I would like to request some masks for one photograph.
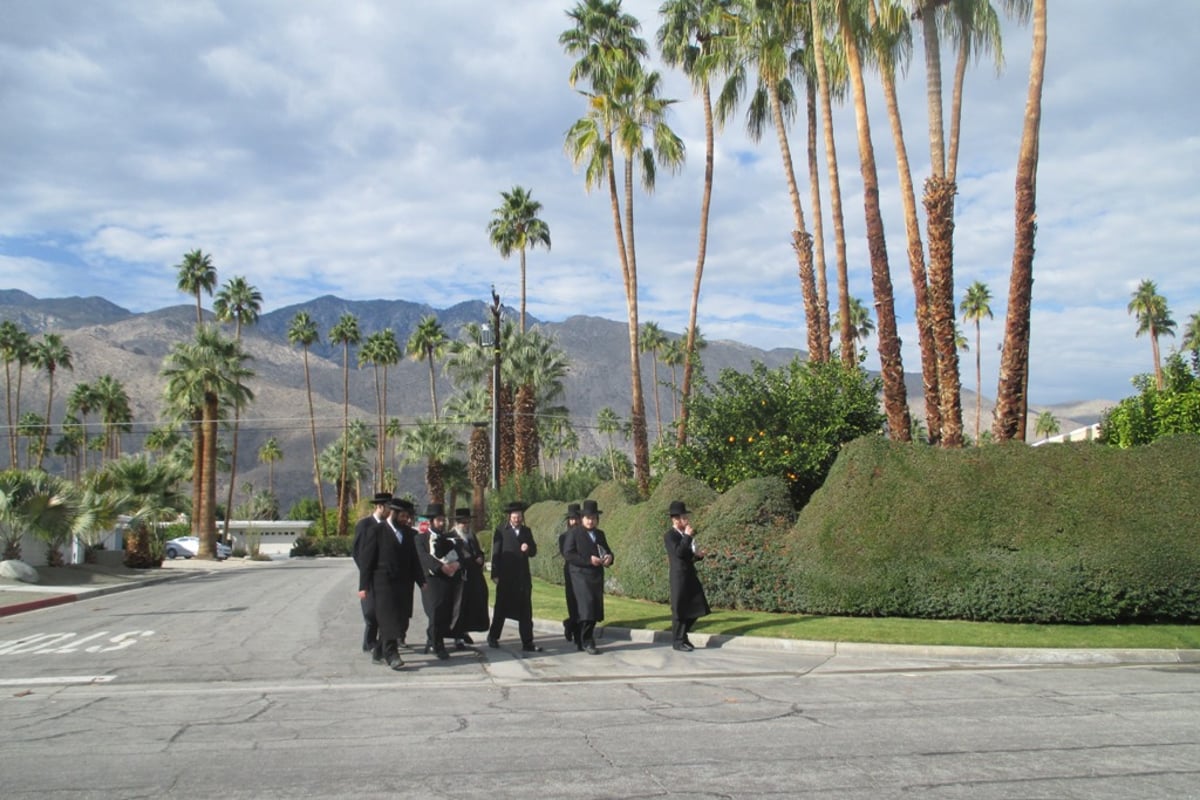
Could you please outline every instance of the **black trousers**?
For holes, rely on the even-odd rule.
[[[363,650],[374,650],[377,644],[378,632],[378,621],[376,616],[374,598],[369,591],[365,598],[360,599],[360,604],[365,626],[363,642]]]
[[[594,646],[594,632],[596,624],[596,620],[579,620],[577,624],[577,634],[576,643],[580,650],[587,646]]]
[[[534,644],[533,625],[532,618],[523,618],[518,621],[518,631],[523,646],[529,646]],[[489,630],[488,639],[492,641],[496,641],[500,638],[506,619],[505,617],[498,615],[494,615]]]

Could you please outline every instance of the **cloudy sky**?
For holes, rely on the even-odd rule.
[[[212,254],[221,281],[242,274],[263,292],[266,311],[329,293],[350,299],[401,298],[441,307],[487,296],[493,282],[507,305],[519,302],[518,266],[491,249],[484,229],[503,191],[520,184],[543,204],[554,248],[530,252],[529,313],[551,321],[582,312],[623,321],[625,308],[606,193],[589,192],[563,152],[563,134],[585,107],[566,81],[571,62],[556,42],[567,23],[564,0],[450,0],[422,3],[387,0],[208,0],[43,0],[3,3],[0,14],[0,285],[44,297],[99,295],[136,312],[188,301],[175,289],[175,264],[194,247]],[[1134,15],[1116,0],[1059,0],[1051,4],[1038,188],[1031,393],[1033,404],[1127,396],[1130,376],[1151,369],[1150,348],[1125,308],[1140,279],[1155,279],[1181,327],[1200,307],[1200,109],[1193,80],[1200,70],[1200,2],[1165,0]],[[775,139],[752,142],[738,118],[717,141],[715,196],[699,323],[707,338],[740,340],[760,347],[805,346],[801,295],[789,239],[791,216]],[[956,292],[978,279],[992,289],[995,320],[983,322],[984,394],[994,396],[1013,239],[1013,178],[1027,85],[1031,30],[1006,23],[1004,71],[981,63],[968,76],[956,222]],[[682,75],[666,72],[667,95],[678,99],[670,122],[687,144],[690,161],[679,175],[660,174],[657,192],[636,199],[642,317],[677,333],[686,326],[703,170],[703,125],[699,106]],[[876,92],[871,108],[906,370],[920,371],[894,162],[884,108]],[[868,300],[870,289],[852,108],[836,109],[853,295]],[[900,91],[917,186],[928,173],[923,71],[915,66]],[[660,0],[625,0],[652,42]],[[964,385],[973,386],[974,330],[964,364]],[[804,131],[791,136],[798,169],[804,171]]]

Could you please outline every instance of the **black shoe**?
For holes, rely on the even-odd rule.
[[[463,639],[456,639],[454,643],[455,649],[461,651],[466,649],[466,644]]]
[[[388,656],[386,664],[393,670],[397,671],[403,668],[404,663],[398,654]]]
[[[472,638],[469,634],[463,633],[461,637],[461,641],[467,645],[471,645],[475,644]]]
[[[492,638],[488,638],[487,643],[490,648],[496,649],[500,647],[498,640]]]
[[[686,642],[675,642],[672,646],[674,650],[684,652],[690,652],[694,650],[693,646]]]
[[[564,637],[567,642],[573,642],[575,638],[574,626],[568,621],[563,621],[563,629]]]
[[[405,637],[400,637],[397,641],[397,645],[400,647],[407,647],[407,645]]]
[[[542,652],[542,648],[532,643],[524,644],[521,648],[523,652]]]
[[[584,646],[584,648],[589,655],[595,655],[600,654],[594,643],[589,643]]]
[[[380,653],[372,653],[372,662],[375,664],[381,664],[385,663],[384,656]]]
[[[450,657],[446,649],[435,650],[436,656],[439,660],[448,660]]]

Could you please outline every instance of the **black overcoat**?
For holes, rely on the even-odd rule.
[[[672,527],[664,534],[664,543],[669,563],[670,601],[673,617],[678,620],[695,619],[710,613],[710,608],[696,570],[695,562],[698,558],[694,550],[692,537],[687,536]]]
[[[603,530],[596,528],[592,532],[595,536],[595,543],[586,528],[580,526],[570,530],[565,537],[563,555],[568,564],[570,578],[576,601],[578,619],[598,622],[604,620],[604,567],[591,564],[591,556],[600,556],[602,551],[612,554]]]
[[[486,579],[484,566],[485,560],[482,548],[475,534],[468,531],[464,536],[459,536],[459,548],[464,567],[460,573],[463,583],[460,606],[454,615],[456,621],[455,633],[488,631],[490,622],[489,607],[490,597]]]
[[[506,522],[494,531],[491,565],[491,576],[496,585],[495,615],[506,619],[527,620],[532,618],[531,579],[529,559],[537,555],[537,546],[529,527],[522,525],[515,530]],[[520,548],[523,543],[529,546],[524,553]]]
[[[415,532],[410,529],[401,531],[402,536],[385,520],[366,529],[359,550],[359,589],[374,597],[375,611],[379,624],[379,638],[384,641],[399,639],[404,628],[403,623],[412,617],[414,584],[423,586],[425,582],[417,553]]]
[[[450,636],[455,622],[453,615],[462,591],[462,581],[458,573],[452,576],[446,576],[441,567],[450,561],[461,561],[457,538],[447,533],[437,534],[432,530],[417,535],[417,550],[428,586],[422,596],[423,606],[428,618],[437,623],[430,628],[436,631],[438,636]]]

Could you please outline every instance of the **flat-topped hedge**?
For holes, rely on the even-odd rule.
[[[823,485],[798,516],[792,512],[784,480],[750,480],[719,496],[701,482],[677,475],[665,475],[647,503],[632,503],[617,484],[605,484],[594,494],[604,512],[601,522],[617,556],[608,581],[611,592],[663,602],[667,595],[666,561],[662,541],[669,501],[682,498],[691,509],[701,545],[713,553],[699,568],[713,606],[815,614],[1038,622],[1193,622],[1200,618],[1200,436],[1181,436],[1125,451],[1086,442],[1034,447],[1016,444],[948,451],[866,437],[844,447]],[[560,583],[563,578],[555,540],[561,529],[564,503],[538,503],[527,514],[543,555],[533,561],[537,576]]]

